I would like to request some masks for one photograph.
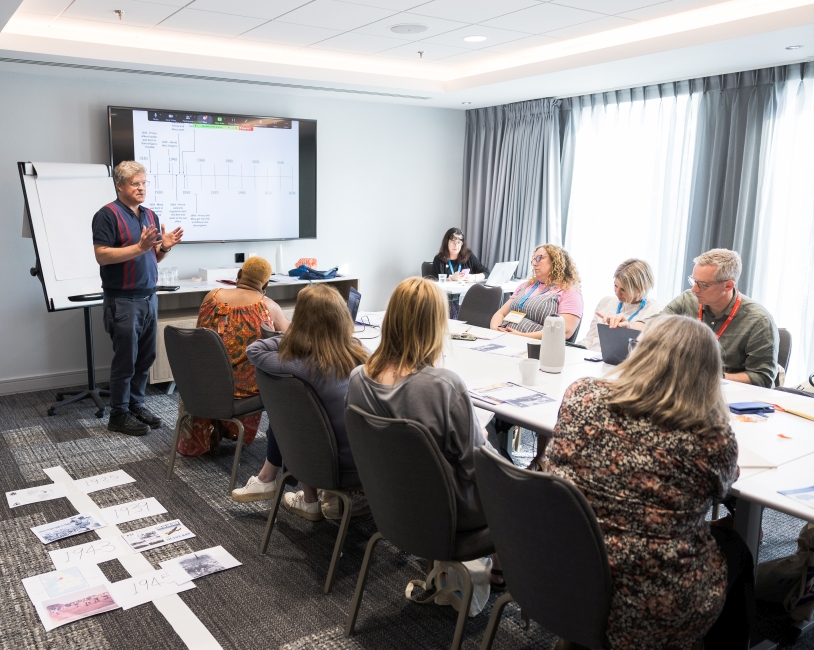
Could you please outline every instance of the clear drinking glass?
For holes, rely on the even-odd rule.
[[[178,281],[178,271],[177,267],[171,267],[169,270],[170,276],[170,280],[169,284],[172,285],[177,285]]]
[[[447,279],[447,274],[439,274],[438,277],[439,282],[441,283],[445,283]]]

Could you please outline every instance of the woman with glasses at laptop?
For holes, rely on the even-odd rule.
[[[722,364],[718,342],[709,327],[685,316],[664,316],[648,321],[631,354],[605,379],[582,378],[566,389],[550,449],[551,471],[579,487],[595,512],[605,540],[613,584],[607,634],[612,648],[638,649],[689,648],[704,636],[705,648],[747,648],[749,638],[749,616],[753,606],[753,570],[750,552],[735,530],[710,525],[705,519],[714,499],[723,499],[737,477],[738,446],[729,422],[729,410],[721,388]]]
[[[290,325],[284,336],[258,340],[247,349],[248,360],[257,368],[268,373],[285,373],[294,375],[312,386],[326,411],[336,438],[340,485],[351,487],[359,485],[359,479],[347,436],[344,418],[344,402],[351,371],[367,359],[367,352],[353,335],[353,322],[347,305],[337,290],[326,284],[314,284],[303,289],[297,296],[297,306]],[[278,488],[275,480],[284,460],[270,427],[267,434],[267,458],[258,476],[252,476],[244,487],[233,490],[232,499],[238,503],[273,499]],[[283,506],[291,513],[312,521],[325,517],[333,519],[341,517],[340,500],[337,495],[324,491],[321,504],[318,495],[318,486],[301,485],[302,489],[296,493],[288,492],[283,495]],[[357,503],[352,514],[363,514],[367,505],[355,494],[352,500]]]
[[[605,322],[608,316],[619,315],[629,323],[640,322],[661,312],[664,306],[648,295],[654,285],[654,276],[650,265],[644,260],[632,258],[626,260],[619,265],[613,275],[615,296],[608,296],[601,299],[596,308],[594,317],[587,335],[576,343],[596,352],[601,351],[597,327],[598,323]]]
[[[443,237],[439,251],[433,259],[432,268],[432,276],[438,279],[439,274],[446,274],[448,281],[459,281],[478,282],[484,280],[489,269],[484,266],[466,245],[464,234],[459,228],[450,228]]]
[[[490,328],[532,338],[540,339],[546,317],[552,315],[561,315],[565,323],[565,338],[570,338],[575,334],[583,314],[583,298],[579,287],[580,279],[576,266],[567,251],[557,245],[543,244],[535,249],[531,259],[532,273],[529,279],[518,287],[510,299],[492,317]]]

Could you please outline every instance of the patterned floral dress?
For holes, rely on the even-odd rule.
[[[613,649],[688,649],[709,630],[723,608],[727,581],[725,560],[709,531],[705,516],[714,497],[722,498],[737,477],[737,444],[731,428],[717,435],[702,436],[691,431],[667,430],[654,425],[649,418],[632,418],[607,406],[611,390],[597,379],[581,379],[568,387],[561,407],[550,453],[552,472],[576,484],[593,507],[603,532],[612,574],[613,593],[607,633]]]
[[[197,327],[205,327],[218,333],[224,342],[232,364],[235,386],[234,395],[235,399],[241,399],[259,394],[254,372],[254,367],[247,359],[246,348],[260,337],[260,324],[265,323],[274,328],[272,318],[263,300],[244,306],[230,306],[217,300],[217,292],[209,299],[204,301],[200,308]],[[205,418],[193,417],[186,419],[178,445],[178,452],[184,455],[197,456],[210,450],[216,422]],[[244,443],[250,445],[256,436],[262,413],[241,418],[244,428]],[[220,422],[221,430],[225,429],[231,439],[237,440],[238,428],[233,422]],[[179,402],[179,418],[183,412],[183,404]]]

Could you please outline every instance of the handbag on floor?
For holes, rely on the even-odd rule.
[[[463,581],[458,569],[452,563],[435,561],[433,568],[425,580],[411,580],[404,591],[407,599],[419,604],[428,604],[433,602],[439,605],[448,605],[453,607],[456,611],[460,611],[462,597]],[[462,563],[469,573],[472,584],[473,592],[468,615],[470,617],[477,616],[483,609],[489,599],[490,591],[490,576],[492,565],[491,556]],[[418,599],[412,595],[415,585],[430,593],[423,599]]]
[[[798,548],[796,554],[762,563],[758,565],[755,590],[757,599],[773,602],[781,602],[794,621],[806,621],[814,617],[814,523],[808,523],[802,528],[798,537]]]

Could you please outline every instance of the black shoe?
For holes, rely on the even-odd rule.
[[[150,411],[142,407],[134,407],[130,406],[130,413],[138,420],[153,429],[158,428],[161,424],[161,419],[157,416],[153,415]]]
[[[109,417],[108,430],[122,433],[126,435],[137,436],[142,436],[149,432],[149,426],[136,419],[130,412]]]

